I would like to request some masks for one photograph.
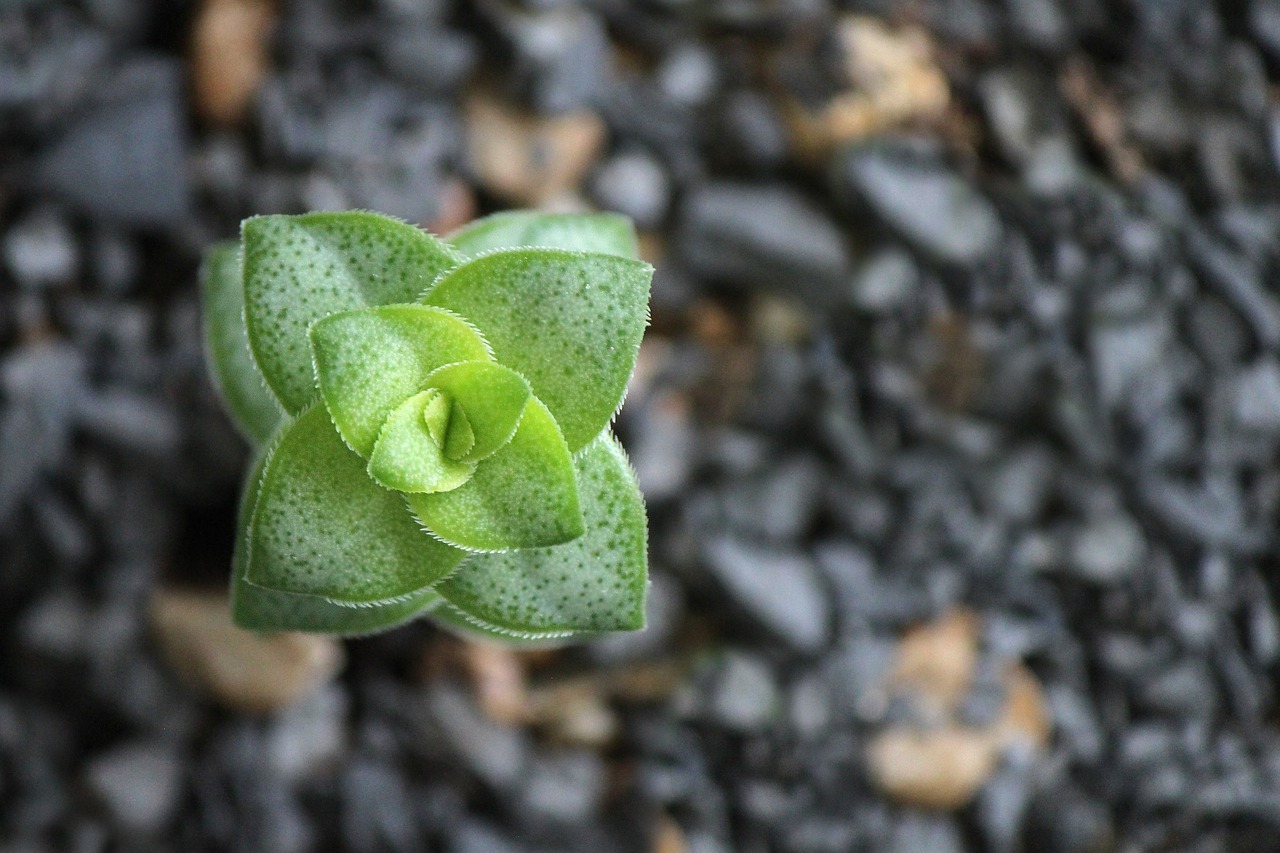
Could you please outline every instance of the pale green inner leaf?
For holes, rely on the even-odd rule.
[[[493,455],[477,464],[471,479],[455,490],[434,494],[408,494],[409,505],[425,527],[445,541],[469,550],[494,551],[562,543],[583,534],[583,522],[570,454],[549,411],[535,398],[529,400],[513,439]]]
[[[639,629],[643,627],[647,572],[647,527],[642,497],[621,447],[609,435],[602,435],[575,459],[578,487],[587,528],[584,536],[559,546],[471,556],[463,568],[435,587],[447,601],[467,615],[497,629],[526,635]]]
[[[246,579],[252,584],[280,591],[321,596],[341,603],[359,605],[382,602],[414,593],[448,575],[465,555],[422,532],[404,506],[401,494],[383,489],[367,476],[364,461],[341,442],[322,405],[305,410],[286,430],[267,460],[249,531]]]
[[[245,319],[253,354],[268,384],[288,412],[297,413],[315,398],[315,388],[306,331],[312,322],[336,312],[369,306],[412,301],[441,273],[461,260],[450,247],[419,229],[389,217],[366,212],[257,216],[243,222]]]
[[[517,249],[491,253],[461,265],[442,276],[427,296],[426,303],[447,308],[467,318],[488,340],[497,361],[522,375],[555,418],[572,452],[578,451],[602,431],[620,405],[634,365],[647,317],[647,306],[652,267],[641,262],[603,254],[589,254],[550,249]]]
[[[476,461],[493,454],[511,439],[532,392],[524,378],[509,368],[492,362],[471,361],[447,365],[436,370],[425,381],[425,385],[448,393],[462,412],[473,437],[473,444],[464,449],[465,438],[461,436],[453,443],[446,444],[446,454],[454,458]],[[450,425],[451,438],[456,427]],[[456,457],[451,451],[461,449]]]
[[[392,409],[423,388],[423,381],[434,370],[446,364],[461,361],[491,359],[483,340],[468,323],[444,310],[418,305],[388,305],[333,314],[313,324],[310,334],[316,372],[323,400],[342,436],[360,455],[368,458],[384,421]]]
[[[423,391],[411,397],[390,413],[376,442],[368,464],[368,475],[386,488],[408,493],[428,493],[448,491],[460,487],[471,475],[476,465],[448,459],[428,424],[428,410],[442,408],[447,421],[450,407],[447,395],[439,391]]]
[[[464,460],[476,445],[476,436],[466,412],[462,407],[460,403],[455,400],[450,409],[449,420],[446,439],[444,443],[444,452],[447,457],[456,460]],[[480,457],[474,455],[465,461],[474,461]]]
[[[509,211],[478,219],[450,235],[446,240],[462,255],[470,259],[491,250],[524,247],[542,247],[610,254],[633,259],[638,258],[638,245],[633,225],[628,217],[612,213],[556,214],[533,211]]]
[[[283,416],[282,407],[267,386],[252,356],[245,327],[242,276],[239,246],[237,242],[223,242],[209,249],[200,271],[203,301],[203,323],[207,360],[212,378],[238,428],[253,444],[260,445],[271,437]]]

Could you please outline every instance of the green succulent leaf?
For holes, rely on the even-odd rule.
[[[386,488],[408,493],[429,493],[449,491],[458,488],[470,478],[475,467],[474,463],[459,462],[447,457],[442,446],[429,426],[430,410],[443,412],[446,423],[453,407],[446,394],[438,390],[429,390],[415,394],[390,413],[379,435],[369,460],[368,475]]]
[[[459,256],[443,242],[406,223],[374,213],[348,212],[253,217],[242,225],[244,260],[244,312],[251,349],[270,389],[290,414],[297,414],[316,397],[307,332],[313,322],[334,313],[362,307],[414,301],[440,273],[460,262]]]
[[[458,488],[447,492],[407,495],[408,504],[423,525],[442,540],[466,550],[495,551],[559,544],[582,535],[584,529],[571,456],[553,417],[537,399],[530,397],[513,438],[495,454],[477,464],[471,479]]]
[[[443,600],[433,588],[427,587],[395,601],[361,607],[344,606],[313,595],[302,595],[272,590],[247,583],[244,574],[247,563],[249,521],[255,508],[265,457],[254,465],[241,498],[234,549],[230,598],[233,621],[242,628],[263,631],[304,631],[345,636],[356,636],[387,630],[412,619],[443,604]]]
[[[322,398],[343,439],[360,455],[368,459],[388,414],[398,405],[423,388],[423,382],[433,370],[453,362],[491,359],[483,338],[467,322],[445,310],[413,304],[365,308],[333,314],[312,324],[310,337],[315,369]]]
[[[493,250],[521,247],[540,247],[610,254],[633,259],[638,258],[638,243],[630,218],[614,213],[569,214],[552,214],[535,211],[511,211],[491,215],[474,221],[446,238],[458,253],[469,259]]]
[[[606,433],[591,444],[574,462],[587,531],[582,537],[558,546],[472,556],[461,569],[435,587],[469,624],[524,637],[552,636],[566,632],[591,632],[638,629],[643,626],[647,559],[646,517],[642,498],[622,448]]]
[[[308,409],[286,428],[266,461],[249,529],[245,579],[252,584],[278,591],[319,596],[341,604],[362,605],[388,601],[415,593],[445,577],[464,558],[464,553],[425,534],[406,511],[401,494],[385,490],[367,476],[365,462],[342,443],[322,405]]]
[[[271,437],[283,416],[283,409],[268,389],[250,351],[245,327],[242,276],[239,245],[234,240],[215,245],[209,251],[200,270],[204,310],[203,315],[206,358],[214,384],[218,389],[235,424],[246,438],[257,446]]]
[[[647,304],[652,268],[645,263],[610,255],[581,253],[555,249],[513,249],[494,252],[469,261],[443,275],[425,297],[426,304],[447,308],[468,319],[490,343],[495,360],[521,374],[554,416],[572,452],[577,452],[601,432],[621,404],[635,361],[647,318]]]
[[[473,616],[464,612],[441,598],[431,610],[432,620],[466,640],[496,642],[506,645],[516,645],[527,648],[554,648],[578,638],[590,636],[592,632],[582,633],[569,632],[531,633],[506,630],[487,624]]]
[[[450,421],[449,434],[451,441],[445,444],[445,455],[461,461],[477,461],[490,456],[510,441],[532,392],[524,378],[511,369],[492,362],[468,361],[444,366],[432,372],[423,382],[429,388],[435,388],[447,393],[462,414],[460,422],[456,417]],[[460,434],[454,439],[455,429]]]

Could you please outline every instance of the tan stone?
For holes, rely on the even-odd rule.
[[[605,142],[605,125],[597,114],[586,111],[550,117],[539,117],[481,94],[469,96],[465,106],[469,159],[472,167],[484,187],[507,201],[529,206],[552,206],[573,194],[597,159]]]
[[[870,16],[846,15],[840,22],[836,33],[845,57],[845,75],[849,87],[814,111],[794,99],[785,105],[793,146],[802,159],[819,160],[836,147],[911,123],[937,121],[946,113],[950,103],[950,88],[945,76],[935,63],[931,39],[923,29],[912,26],[894,27]]]
[[[268,39],[278,17],[275,4],[269,0],[204,0],[196,17],[192,34],[191,59],[192,94],[197,113],[203,118],[216,124],[237,125],[245,119],[249,105],[269,71]]]
[[[978,660],[979,621],[975,613],[958,608],[935,622],[913,628],[904,636],[898,651],[897,661],[889,680],[889,689],[894,692],[910,691],[931,704],[936,714],[947,715],[951,714],[971,687]]]
[[[153,634],[162,654],[179,675],[229,709],[253,713],[270,713],[284,708],[331,679],[341,669],[345,655],[341,644],[330,637],[297,633],[260,634],[242,629],[232,624],[227,596],[221,594],[160,589],[152,597],[149,613]]]
[[[911,805],[937,809],[955,809],[966,805],[994,771],[999,757],[999,748],[995,738],[988,732],[952,725],[934,731],[918,732],[901,729],[891,729],[881,733],[870,744],[867,755],[872,780],[890,797]]]

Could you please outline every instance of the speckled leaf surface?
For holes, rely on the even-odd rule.
[[[552,416],[536,398],[530,399],[513,438],[501,450],[477,464],[471,479],[457,489],[442,493],[406,496],[410,507],[425,527],[445,541],[469,550],[494,551],[557,544],[582,535],[584,529],[571,456]]]
[[[288,412],[296,415],[316,397],[306,332],[311,323],[332,313],[361,307],[413,301],[440,273],[458,263],[460,257],[444,243],[411,225],[374,213],[350,212],[254,217],[243,222],[245,318],[252,352],[269,386]]]
[[[576,477],[586,524],[586,534],[560,546],[472,556],[461,570],[435,587],[460,612],[502,632],[528,636],[543,636],[566,632],[589,632],[638,629],[643,626],[647,573],[647,533],[644,503],[624,452],[613,438],[604,434],[575,459]]]
[[[405,508],[401,494],[384,489],[367,477],[365,462],[341,441],[322,406],[316,405],[287,427],[266,461],[249,529],[245,580],[255,585],[286,592],[321,596],[340,603],[358,605],[381,602],[414,593],[448,575],[465,554],[434,539],[422,531]]]
[[[271,437],[283,416],[283,409],[267,386],[251,354],[245,326],[242,278],[239,245],[235,241],[217,244],[208,252],[200,270],[203,305],[203,327],[208,365],[212,379],[237,427],[252,443],[260,445]]]
[[[339,605],[321,597],[288,593],[252,585],[245,580],[248,526],[256,501],[264,463],[261,459],[251,471],[241,498],[234,549],[230,598],[233,621],[240,627],[260,631],[305,631],[343,636],[357,636],[386,630],[411,620],[444,602],[431,586],[392,602],[359,607]]]
[[[447,365],[432,372],[424,381],[425,386],[446,392],[461,409],[472,440],[466,449],[460,439],[445,445],[447,455],[463,461],[477,461],[492,455],[511,439],[532,392],[524,378],[511,369],[492,362],[469,361]],[[453,453],[455,442],[460,452]]]
[[[611,213],[569,214],[552,214],[535,211],[511,211],[491,215],[477,220],[445,238],[460,255],[469,258],[497,249],[524,247],[542,247],[616,255],[634,259],[638,257],[638,244],[634,228],[629,218]]]
[[[601,432],[620,405],[635,362],[647,318],[647,307],[652,267],[641,262],[604,254],[591,254],[552,249],[517,249],[494,252],[468,262],[443,275],[426,297],[427,304],[445,307],[467,318],[489,342],[496,360],[524,376],[555,418],[572,452],[577,452]]]
[[[438,391],[424,391],[412,396],[389,414],[376,442],[367,468],[369,476],[386,488],[409,493],[428,493],[448,491],[458,488],[469,479],[475,467],[473,463],[460,462],[447,458],[430,429],[424,411],[428,403],[442,403],[447,418],[450,405],[445,395]]]
[[[418,305],[387,305],[338,313],[315,322],[310,331],[315,370],[323,400],[345,442],[368,459],[387,415],[404,400],[423,389],[423,381],[435,369],[454,362],[491,359],[484,342],[469,324],[445,310]]]

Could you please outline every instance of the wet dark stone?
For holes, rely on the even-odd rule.
[[[146,59],[122,68],[100,94],[43,153],[33,172],[36,183],[90,217],[106,222],[135,226],[162,226],[174,224],[188,213],[189,193],[186,176],[187,134],[184,116],[186,111],[181,95],[181,69],[169,60]]]

